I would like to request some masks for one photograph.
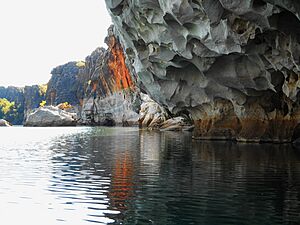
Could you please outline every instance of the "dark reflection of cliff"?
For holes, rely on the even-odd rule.
[[[208,201],[206,206],[207,210],[211,210],[216,199],[218,204],[227,206],[222,211],[224,215],[234,215],[241,220],[248,217],[249,221],[257,221],[261,224],[281,224],[287,221],[300,221],[300,189],[299,185],[300,177],[300,153],[289,145],[274,145],[268,144],[262,145],[256,144],[239,144],[219,142],[193,142],[192,147],[193,158],[196,160],[193,164],[193,176],[202,178],[198,188],[202,190],[210,190],[214,192],[205,195],[215,195],[212,201]],[[223,200],[222,204],[219,199]]]
[[[142,224],[174,225],[205,224],[213,225],[220,224],[297,224],[300,219],[300,152],[289,145],[249,144],[238,144],[230,142],[204,142],[192,140],[190,133],[141,131],[133,129],[111,128],[94,128],[87,132],[57,139],[51,148],[53,168],[49,190],[56,194],[68,207],[79,204],[87,204],[89,210],[86,215],[82,215],[86,220],[100,222],[104,218],[113,224]]]
[[[138,188],[138,193],[135,197],[135,211],[134,220],[127,220],[125,224],[233,224],[281,224],[285,222],[295,223],[300,220],[300,191],[299,187],[300,177],[300,153],[289,145],[274,145],[238,144],[230,142],[207,142],[193,141],[189,134],[168,132],[162,133],[153,133],[141,132],[140,136],[141,144],[141,154],[139,182],[142,186]]]

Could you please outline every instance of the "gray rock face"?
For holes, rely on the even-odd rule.
[[[132,73],[136,74],[139,86],[145,90],[154,100],[166,107],[174,114],[188,114],[195,122],[194,137],[199,138],[226,139],[234,139],[248,141],[270,141],[281,142],[290,141],[292,136],[297,132],[300,119],[299,109],[300,39],[300,2],[291,0],[172,0],[106,0],[107,7],[112,17],[115,27],[115,31],[118,35],[128,58],[128,63],[132,64],[133,68]]]
[[[25,121],[24,126],[42,127],[57,126],[76,126],[77,123],[76,114],[67,112],[58,108],[59,107],[50,106],[46,106],[37,109],[28,115],[26,122]]]
[[[104,98],[99,97],[93,98],[89,98],[85,99],[84,104],[82,111],[82,119],[85,123],[105,126],[112,126],[117,125],[130,126],[138,124],[139,114],[133,110],[134,106],[133,107],[134,102],[139,100],[136,95],[127,90],[123,90],[125,91],[116,92],[109,95]]]
[[[67,102],[73,105],[79,105],[80,101],[82,101],[84,93],[82,81],[82,77],[84,76],[85,64],[84,62],[69,62],[65,64],[54,68],[51,72],[52,76],[48,83],[48,86],[46,95],[46,99],[47,105],[57,105],[61,103]]]

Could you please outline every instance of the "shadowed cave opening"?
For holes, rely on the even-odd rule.
[[[267,3],[262,0],[253,0],[252,6],[254,10],[259,11],[264,11],[267,7]]]
[[[286,10],[283,11],[277,14],[272,15],[269,19],[270,26],[276,28],[282,32],[287,35],[292,35],[297,38],[298,43],[300,43],[300,20],[292,13]]]

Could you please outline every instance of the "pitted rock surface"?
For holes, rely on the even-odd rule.
[[[246,141],[268,141],[281,142],[290,141],[294,134],[300,118],[299,112],[300,36],[300,2],[291,0],[147,0],[106,0],[107,7],[112,17],[115,27],[115,31],[121,42],[138,84],[145,91],[156,101],[167,108],[174,114],[189,114],[195,123],[194,137],[198,138],[225,139],[234,139]]]

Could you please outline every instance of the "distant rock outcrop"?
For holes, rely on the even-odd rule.
[[[27,86],[24,88],[20,88],[11,86],[7,87],[0,87],[0,99],[6,99],[13,104],[10,110],[4,115],[4,119],[8,120],[11,123],[15,125],[21,125],[26,118],[27,113],[33,109],[38,108],[40,103],[45,100],[45,96],[47,85],[34,85],[32,86]]]
[[[229,139],[248,141],[261,141],[284,142],[289,141],[298,131],[300,119],[300,81],[300,5],[299,1],[287,0],[210,0],[196,1],[174,0],[143,0],[137,1],[121,0],[106,0],[106,4],[114,22],[115,30],[122,44],[129,62],[133,67],[132,73],[137,75],[137,83],[156,101],[167,108],[171,113],[190,116],[195,123],[194,138]]]
[[[61,126],[76,126],[77,122],[76,114],[67,112],[67,111],[59,109],[58,107],[50,106],[44,106],[46,107],[41,107],[35,110],[28,115],[27,118],[26,123],[25,121],[24,126],[42,127]]]

